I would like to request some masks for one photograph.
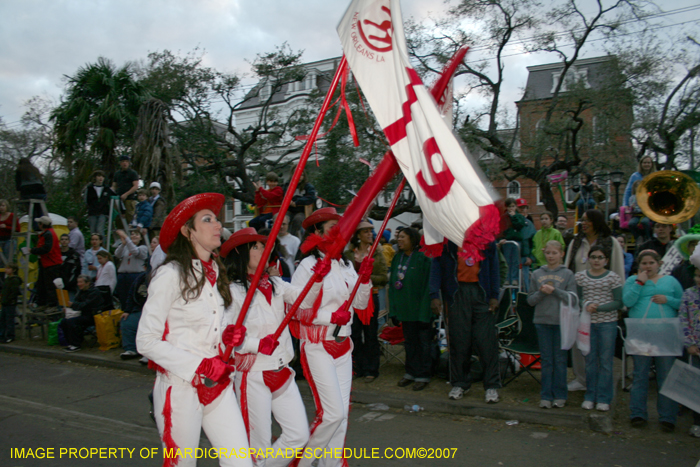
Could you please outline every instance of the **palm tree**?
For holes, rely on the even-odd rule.
[[[136,125],[139,108],[147,94],[144,88],[136,81],[130,63],[118,68],[108,59],[101,57],[95,63],[79,68],[74,77],[67,76],[67,92],[62,102],[52,113],[51,117],[55,122],[56,148],[67,160],[69,169],[72,161],[83,156],[98,156],[99,164],[92,163],[111,175],[116,167],[116,148],[130,146]]]

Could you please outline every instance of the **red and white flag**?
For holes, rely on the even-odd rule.
[[[479,169],[472,166],[462,147],[442,117],[434,99],[410,64],[406,47],[399,0],[353,0],[337,28],[348,63],[388,140],[395,156],[422,209],[424,220],[424,238],[428,252],[440,254],[444,237],[463,247],[462,255],[481,260],[480,251],[498,234],[499,212],[493,204],[496,196],[480,175]]]

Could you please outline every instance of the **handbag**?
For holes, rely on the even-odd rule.
[[[683,351],[683,342],[680,319],[676,317],[672,318],[647,318],[648,312],[653,302],[651,300],[643,318],[625,318],[627,333],[625,340],[625,352],[630,355],[653,356],[681,356]],[[663,316],[663,307],[657,303],[661,311]]]
[[[572,348],[577,339],[577,332],[579,325],[580,314],[579,301],[578,297],[573,292],[567,292],[567,302],[561,301],[560,304],[560,326],[561,348],[563,350],[568,350]]]
[[[121,345],[120,326],[121,315],[124,314],[122,310],[117,309],[102,312],[94,315],[95,327],[100,350],[105,351],[109,349],[116,348]]]
[[[591,320],[591,314],[586,309],[586,302],[581,312],[577,333],[576,342],[578,348],[584,356],[588,355],[590,352],[590,342]]]
[[[661,388],[659,393],[689,408],[697,413],[700,413],[700,392],[697,391],[700,386],[700,369],[691,365],[693,355],[688,355],[688,364],[679,359],[676,359]]]

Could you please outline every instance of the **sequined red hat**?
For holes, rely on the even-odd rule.
[[[305,219],[302,224],[302,228],[306,229],[310,226],[323,222],[331,220],[339,220],[341,216],[337,212],[334,207],[325,207],[315,211]]]
[[[202,193],[190,197],[178,204],[168,215],[163,223],[160,234],[160,245],[163,251],[167,253],[168,248],[175,240],[182,226],[192,217],[198,212],[207,209],[212,210],[217,216],[226,201],[224,195],[217,193]]]
[[[255,228],[251,227],[249,227],[239,230],[232,234],[226,242],[221,246],[219,254],[224,258],[236,247],[247,243],[260,241],[264,243],[269,238],[266,236],[258,234]]]

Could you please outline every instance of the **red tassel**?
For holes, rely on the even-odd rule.
[[[250,371],[256,360],[257,355],[248,353],[246,354],[235,353],[235,366],[238,372],[246,372]]]
[[[373,298],[370,296],[367,307],[363,309],[354,308],[355,313],[359,318],[363,325],[369,325],[371,319],[374,312],[374,306],[373,302],[374,302]]]
[[[481,252],[501,233],[499,227],[500,219],[498,208],[493,204],[479,207],[480,214],[480,218],[467,229],[462,247],[458,254],[463,258],[471,258],[480,262],[484,257]]]
[[[166,449],[174,453],[179,449],[172,436],[172,415],[171,396],[172,386],[169,386],[166,392],[165,401],[162,412],[164,420],[164,425],[162,439]],[[172,467],[178,464],[178,460],[176,456],[170,457],[165,455],[164,457],[163,467]]]
[[[422,235],[420,243],[420,251],[427,257],[432,258],[436,258],[442,256],[443,246],[447,241],[447,239],[444,239],[443,242],[429,245],[425,243],[425,237]]]
[[[247,380],[249,372],[245,371],[247,372],[243,372],[241,381],[239,398],[242,417],[244,422],[245,427],[248,440],[250,444],[250,437],[249,414],[247,398]]]

